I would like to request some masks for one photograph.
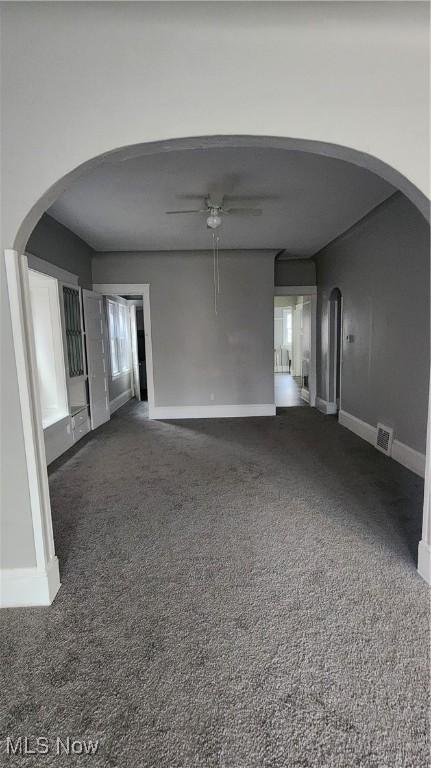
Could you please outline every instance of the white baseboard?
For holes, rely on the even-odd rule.
[[[331,402],[324,400],[320,397],[316,397],[316,408],[321,412],[326,415],[332,415],[337,414],[338,407],[336,402]]]
[[[1,587],[0,592],[0,607],[19,607],[46,606],[51,604],[60,587],[58,560],[55,556],[44,570],[39,570],[35,567],[31,568],[3,569],[0,572]]]
[[[204,418],[223,418],[242,417],[265,416],[273,416],[277,413],[275,404],[246,404],[242,405],[216,405],[194,406],[149,406],[149,415],[150,419],[166,420]]]
[[[71,424],[71,418],[69,415],[48,427],[43,430],[44,438],[46,461],[48,465],[70,448],[74,443]]]
[[[372,426],[347,412],[340,409],[339,416],[339,423],[343,426],[371,444],[375,445],[377,432],[377,428]]]
[[[304,387],[301,389],[300,398],[309,403],[310,401],[310,394],[309,390]]]
[[[404,444],[397,440],[394,440],[392,446],[392,458],[416,474],[423,478],[425,477],[425,463],[426,459],[425,455],[414,449]]]
[[[132,391],[130,388],[109,402],[111,415],[118,409],[121,407],[132,398]]]
[[[431,584],[431,546],[424,541],[422,539],[419,543],[418,554],[418,566],[417,570],[421,577],[429,584]]]
[[[393,440],[391,457],[396,461],[423,478],[425,474],[425,455],[413,449],[397,440]],[[342,410],[339,413],[339,423],[371,444],[375,446],[377,432],[377,428]]]

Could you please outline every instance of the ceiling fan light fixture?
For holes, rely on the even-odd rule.
[[[221,216],[216,212],[211,212],[211,214],[207,217],[206,222],[208,227],[212,229],[216,229],[221,226],[222,221]]]

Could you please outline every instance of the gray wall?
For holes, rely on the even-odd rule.
[[[425,453],[430,349],[430,250],[429,227],[417,209],[401,194],[397,193],[342,236],[320,252],[316,257],[318,286],[318,395],[326,400],[327,342],[327,314],[329,293],[337,286],[343,295],[343,320],[341,409],[374,426],[379,422],[394,428],[394,437],[414,449]],[[346,334],[354,334],[354,343],[345,343]]]
[[[221,293],[219,297],[218,315],[214,313],[212,256],[209,252],[113,253],[96,254],[93,259],[93,279],[95,283],[150,283],[150,295],[155,393],[155,404],[160,406],[238,404],[265,404],[274,402],[273,367],[273,252],[222,251],[220,257]]]
[[[26,246],[26,251],[78,276],[80,285],[84,287],[92,288],[91,261],[93,251],[90,246],[70,230],[48,215],[44,214],[30,236]]]
[[[316,285],[316,269],[314,261],[310,259],[287,259],[275,258],[274,275],[274,282],[275,286],[287,286]]]

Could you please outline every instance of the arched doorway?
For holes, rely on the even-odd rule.
[[[215,136],[139,145],[117,149],[106,155],[90,159],[51,187],[29,212],[16,234],[14,250],[7,252],[8,278],[11,301],[15,350],[19,372],[20,396],[25,422],[25,433],[27,464],[31,480],[33,525],[38,546],[38,563],[45,572],[55,572],[55,558],[52,534],[50,505],[40,415],[38,411],[37,385],[34,367],[35,358],[30,329],[26,259],[22,255],[29,235],[39,218],[50,206],[59,194],[81,174],[104,161],[148,155],[180,149],[219,147],[257,147],[280,148],[335,157],[362,167],[399,185],[424,215],[427,209],[423,196],[408,180],[375,158],[342,147],[295,139],[267,137]],[[329,366],[331,400],[338,411],[341,397],[342,300],[340,290],[331,293],[329,304],[330,339]],[[426,558],[429,553],[429,542],[424,537],[425,545],[421,547],[424,554],[423,565],[419,562],[421,574],[426,575],[428,566]],[[59,583],[54,574],[52,586],[48,583],[46,602],[51,602]],[[427,490],[424,516],[428,515]]]

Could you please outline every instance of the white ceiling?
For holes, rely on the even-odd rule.
[[[57,200],[48,213],[77,234],[97,251],[136,250],[199,250],[210,248],[210,234],[206,227],[204,215],[188,216],[167,216],[165,210],[200,208],[205,195],[210,192],[232,196],[231,205],[255,206],[264,209],[260,217],[236,216],[225,217],[220,232],[220,247],[224,249],[285,249],[292,256],[309,257],[348,228],[394,192],[394,188],[377,176],[350,163],[308,153],[274,149],[236,148],[214,148],[166,152],[117,162],[106,162],[81,177]]]

